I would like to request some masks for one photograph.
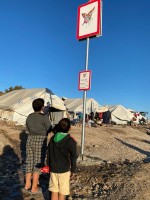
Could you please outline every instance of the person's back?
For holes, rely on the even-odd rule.
[[[70,178],[70,171],[72,176],[73,175],[75,171],[76,167],[76,161],[77,157],[76,150],[76,141],[72,138],[68,132],[70,128],[70,121],[68,118],[64,118],[58,123],[57,127],[56,134],[51,138],[48,149],[49,153],[49,157],[50,175],[50,180],[49,189],[52,193],[51,199],[53,200],[58,199],[65,199],[65,195],[69,195],[70,193],[70,182],[69,184]]]
[[[50,126],[50,122],[47,116],[42,113],[38,112],[33,112],[35,113],[31,113],[27,118],[26,123],[26,127],[30,135],[41,135],[45,136],[46,135],[48,130]]]
[[[49,146],[50,166],[51,172],[58,173],[62,173],[70,170],[70,156],[72,159],[72,171],[74,171],[76,166],[74,162],[76,162],[76,143],[74,139],[69,134],[55,133],[57,134],[53,136],[50,141]]]

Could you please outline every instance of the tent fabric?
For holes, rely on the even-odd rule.
[[[8,93],[4,95],[0,96],[0,117],[2,120],[11,121],[12,121],[19,125],[25,125],[25,122],[28,115],[33,112],[32,103],[34,99],[39,98],[43,98],[45,101],[45,103],[49,102],[50,103],[50,107],[52,107],[59,110],[64,111],[66,110],[66,108],[63,101],[56,95],[50,90],[46,88],[36,88],[34,89],[25,89],[15,90]]]
[[[100,106],[100,107],[96,109],[96,112],[100,113],[107,112],[108,111],[108,107],[104,106]]]
[[[133,113],[132,113],[127,109],[124,107],[120,105],[115,106],[109,107],[109,111],[111,112],[111,121],[116,123],[117,124],[126,124],[131,121],[133,117]]]
[[[81,98],[67,98],[69,99],[65,99],[64,102],[69,113],[70,112],[75,112],[73,113],[83,112],[83,99]],[[86,101],[86,114],[90,114],[91,112],[95,112],[100,106],[98,102],[92,98],[87,98]]]

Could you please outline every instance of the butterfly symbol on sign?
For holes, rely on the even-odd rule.
[[[82,13],[82,17],[84,18],[84,21],[82,25],[89,23],[91,19],[93,12],[95,8],[95,6],[93,9],[88,12],[90,13]]]
[[[83,73],[83,77],[86,77],[86,73]]]

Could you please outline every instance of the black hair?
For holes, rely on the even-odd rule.
[[[42,107],[44,107],[44,99],[40,98],[35,99],[32,103],[32,106],[34,111],[37,112],[41,111]]]
[[[56,133],[57,132],[69,133],[68,132],[71,126],[71,123],[69,119],[67,118],[63,118],[63,120],[62,118],[56,126],[55,129]]]

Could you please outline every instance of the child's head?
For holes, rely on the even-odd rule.
[[[38,99],[35,99],[32,103],[33,110],[36,112],[40,112],[44,106],[44,99],[40,98],[36,98]]]
[[[69,133],[68,132],[71,126],[71,123],[69,119],[68,118],[64,118],[60,120],[57,126],[56,131],[57,132]]]

